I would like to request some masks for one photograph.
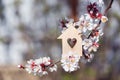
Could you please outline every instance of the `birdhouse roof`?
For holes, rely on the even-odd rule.
[[[60,39],[69,38],[76,37],[80,36],[80,37],[82,36],[78,34],[80,33],[74,26],[70,26],[56,39]]]

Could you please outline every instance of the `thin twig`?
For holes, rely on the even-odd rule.
[[[104,16],[112,6],[114,0],[111,0],[108,6],[104,12]]]
[[[51,64],[48,66],[46,67],[48,68],[56,64],[60,63],[60,60],[56,62]]]
[[[60,60],[56,62],[53,64],[57,64],[60,63]]]

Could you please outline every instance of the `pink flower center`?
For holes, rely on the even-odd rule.
[[[98,9],[98,5],[95,3],[91,3],[87,6],[87,10],[91,17],[92,18],[96,18],[101,19],[102,15],[99,11]]]
[[[32,62],[31,67],[33,70],[35,66],[38,66],[34,63],[36,62]]]
[[[46,71],[45,70],[46,67],[44,63],[40,64],[41,68],[42,66],[42,71]]]
[[[97,47],[99,47],[99,44],[95,42],[92,44]]]

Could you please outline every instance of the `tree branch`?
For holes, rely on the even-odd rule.
[[[105,10],[103,14],[103,15],[107,15],[106,14],[111,7],[113,3],[114,0],[111,0],[108,6]],[[100,26],[101,22],[101,19],[98,24],[95,28],[96,29]],[[93,31],[92,30],[88,37],[89,39],[91,35]]]
[[[111,0],[108,6],[105,10],[103,14],[103,15],[107,15],[106,14],[108,11],[112,6],[114,0]],[[95,31],[101,24],[101,19],[98,24],[95,28]],[[94,31],[91,31],[87,38],[88,39],[89,39],[93,32]],[[86,58],[87,56],[83,50],[83,54]]]
[[[111,0],[108,6],[104,12],[104,16],[112,6],[114,0]]]

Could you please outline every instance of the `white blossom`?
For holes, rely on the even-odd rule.
[[[57,71],[57,65],[55,65],[51,67],[49,69],[50,72]]]
[[[38,75],[40,76],[47,75],[49,73],[46,71],[38,71]]]
[[[93,36],[95,37],[90,37],[91,40],[95,42],[98,42],[99,40],[99,36]]]
[[[89,58],[85,58],[83,55],[80,59],[80,61],[83,63],[91,62],[94,56],[94,54],[88,54],[89,56]]]
[[[84,39],[82,43],[83,47],[83,49],[87,50],[92,44],[92,40],[90,39]]]
[[[78,21],[83,33],[85,33],[88,29],[90,31],[94,29],[96,26],[97,25],[95,20],[91,18],[89,14],[86,14],[82,15],[79,19],[79,21]]]
[[[92,36],[88,39],[90,39],[95,42],[98,42],[101,35],[102,36],[104,34],[101,28],[96,29],[94,32],[93,30]]]
[[[93,43],[93,45],[89,47],[88,51],[91,52],[92,51],[96,52],[99,46],[99,44],[97,43]]]
[[[106,16],[102,16],[101,21],[104,23],[109,20],[108,19]]]
[[[98,0],[98,5],[101,7],[103,7],[103,3],[104,4],[103,0]]]
[[[53,64],[50,58],[48,57],[42,57],[44,58],[40,58],[35,60],[30,59],[32,60],[27,61],[27,63],[25,67],[25,70],[29,73],[33,73],[34,75],[38,75],[37,74],[41,76],[48,74],[48,71],[53,72],[53,71],[57,71],[57,65]]]
[[[80,57],[79,55],[73,52],[68,52],[70,53],[63,54],[62,56],[61,63],[63,64],[61,64],[63,68],[66,72],[71,72],[75,71],[79,68],[78,64]]]
[[[66,27],[74,27],[75,25],[75,23],[71,21],[72,22],[66,23]]]

